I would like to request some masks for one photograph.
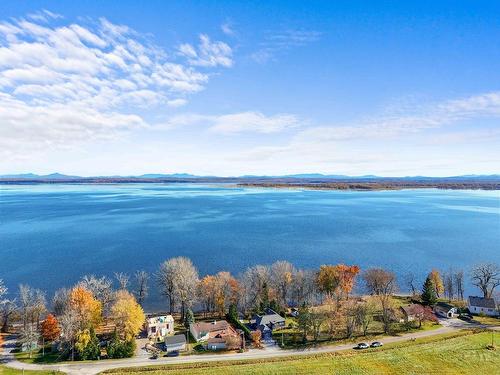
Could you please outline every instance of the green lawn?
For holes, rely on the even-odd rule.
[[[285,357],[272,359],[188,364],[182,365],[154,366],[143,368],[133,368],[113,370],[108,373],[121,374],[137,374],[152,375],[167,374],[171,375],[182,374],[198,375],[213,374],[233,374],[256,375],[273,374],[277,375],[286,374],[426,374],[434,373],[445,374],[468,374],[476,372],[487,374],[497,373],[500,363],[500,348],[495,351],[486,349],[486,345],[491,343],[491,332],[474,333],[465,332],[443,335],[394,344],[390,344],[378,349],[368,349],[362,352],[352,350],[339,353],[322,354],[304,357]],[[497,347],[500,343],[500,334],[496,333],[495,339]]]
[[[38,371],[24,370],[24,373],[22,370],[18,370],[9,368],[2,365],[0,365],[0,375],[24,375],[22,374],[29,375],[45,375],[62,374],[62,373],[51,371]]]

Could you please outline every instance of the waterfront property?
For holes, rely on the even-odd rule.
[[[255,330],[260,330],[262,334],[262,339],[267,340],[271,339],[273,330],[285,327],[285,318],[276,313],[274,310],[269,308],[265,310],[265,314],[261,315],[258,314],[254,315],[250,321],[250,326]]]
[[[473,296],[468,296],[468,308],[471,314],[483,314],[489,316],[499,316],[498,308],[493,298],[488,298]]]
[[[421,310],[422,305],[416,304],[412,304],[405,306],[401,306],[400,308],[402,315],[402,322],[410,322],[414,321],[417,317],[417,315]]]
[[[165,337],[174,333],[174,318],[170,315],[163,315],[161,316],[148,317],[146,320],[146,328],[148,340],[149,339],[153,341],[158,342],[164,341]]]
[[[168,353],[176,351],[184,351],[186,348],[186,338],[184,334],[177,334],[177,335],[165,337],[164,345],[166,353],[167,352]]]
[[[446,318],[453,318],[458,317],[458,309],[454,306],[450,304],[443,302],[438,302],[434,307],[434,311],[438,316]]]
[[[190,324],[190,332],[194,339],[198,342],[202,341],[206,341],[213,338],[223,338],[227,336],[232,336],[237,337],[238,335],[235,329],[225,320],[221,320],[217,321],[216,320],[209,322],[198,322]]]

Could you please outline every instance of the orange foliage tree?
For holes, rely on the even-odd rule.
[[[50,313],[42,323],[41,326],[41,333],[43,338],[47,341],[53,341],[59,338],[61,331],[57,319],[51,314]]]
[[[94,327],[98,326],[102,320],[102,305],[98,300],[94,298],[93,294],[85,288],[81,286],[76,286],[70,291],[69,303],[70,307],[74,312],[80,329],[84,329],[91,326]]]
[[[359,274],[360,270],[359,266],[354,265],[350,266],[342,264],[336,266],[340,281],[339,286],[341,292],[345,297],[347,299],[354,286],[356,276]]]
[[[340,276],[337,267],[332,265],[321,265],[318,273],[316,279],[316,283],[319,291],[326,294],[327,298],[331,298],[337,291],[339,287],[340,283]]]

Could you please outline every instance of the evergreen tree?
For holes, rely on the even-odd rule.
[[[422,300],[425,305],[432,305],[436,304],[438,298],[436,294],[436,288],[430,276],[428,276],[423,286],[422,295]]]
[[[186,328],[189,328],[191,323],[194,323],[195,321],[194,315],[192,310],[190,308],[188,309],[187,309],[185,321],[184,323]]]

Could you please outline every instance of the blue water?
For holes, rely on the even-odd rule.
[[[284,258],[299,267],[317,267],[321,264],[342,262],[367,267],[380,266],[390,268],[400,276],[410,269],[422,278],[431,269],[468,268],[473,264],[484,261],[500,262],[500,192],[470,191],[417,190],[361,192],[239,188],[221,185],[167,185],[153,184],[57,185],[0,186],[0,276],[13,291],[19,283],[28,283],[52,292],[59,287],[71,285],[86,273],[111,275],[118,271],[129,272],[142,268],[153,273],[164,259],[181,255],[190,257],[203,275],[225,269],[237,274],[249,265],[270,263]],[[157,302],[153,290],[152,305]]]

